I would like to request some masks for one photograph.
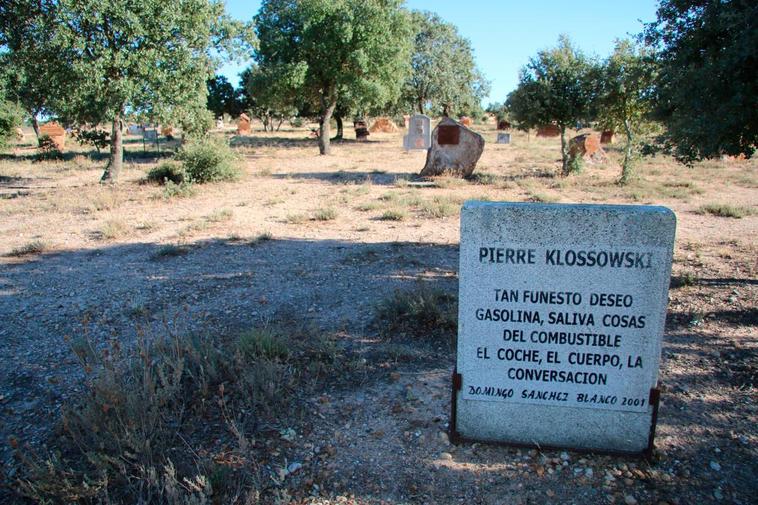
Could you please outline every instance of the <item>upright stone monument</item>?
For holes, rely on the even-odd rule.
[[[408,123],[408,132],[403,139],[404,147],[406,150],[421,149],[429,149],[431,146],[431,120],[427,115],[417,114],[410,117]]]
[[[247,114],[243,113],[239,116],[237,123],[237,135],[246,135],[250,134],[251,130],[251,122],[250,118]]]
[[[459,326],[456,371],[453,378],[451,438],[639,454],[651,452],[658,401],[657,381],[675,232],[675,215],[664,207],[593,205],[561,205],[467,202],[461,214]]]
[[[498,133],[497,135],[497,139],[496,143],[501,144],[510,144],[511,137],[511,133]]]
[[[63,151],[65,146],[65,139],[66,131],[61,125],[54,121],[42,125],[39,129],[41,136],[48,136],[52,142],[59,151]]]
[[[450,118],[446,117],[442,119],[432,133],[432,144],[427,153],[426,163],[419,175],[426,177],[448,174],[464,177],[468,177],[472,174],[483,151],[485,142],[482,136]]]

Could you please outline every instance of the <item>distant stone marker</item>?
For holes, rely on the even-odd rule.
[[[52,142],[59,151],[63,151],[65,146],[65,129],[61,125],[54,121],[52,121],[40,127],[40,135],[48,136]]]
[[[369,130],[368,130],[366,121],[361,119],[354,121],[354,128],[355,132],[356,140],[361,141],[367,141],[367,139],[370,134]]]
[[[237,135],[245,135],[250,134],[251,130],[251,123],[250,119],[248,115],[243,112],[239,117],[237,123]]]
[[[157,140],[158,136],[158,133],[156,129],[144,129],[143,133],[143,137],[145,141],[153,141]]]
[[[538,128],[536,135],[538,137],[558,137],[560,134],[560,130],[557,125],[548,124],[550,125],[544,125]]]
[[[600,143],[603,144],[613,144],[615,141],[615,132],[611,130],[606,130],[601,133]]]
[[[652,450],[658,398],[657,381],[675,231],[675,215],[664,207],[593,205],[560,205],[466,202],[461,214],[459,325],[456,372],[453,379],[451,438],[641,454]]]
[[[575,136],[569,140],[569,154],[570,162],[577,158],[581,158],[585,161],[592,162],[602,162],[607,160],[607,156],[601,145],[601,136],[595,133],[586,133]]]
[[[500,144],[510,144],[511,137],[510,133],[498,133],[497,136],[497,143]]]
[[[393,133],[398,131],[398,128],[392,120],[386,117],[378,117],[370,127],[370,133]]]
[[[427,115],[417,114],[410,117],[408,121],[408,132],[403,139],[404,148],[407,150],[420,149],[429,149],[431,146],[431,120]]]
[[[428,151],[425,165],[420,174],[422,176],[437,176],[445,174],[468,177],[472,174],[483,151],[485,142],[482,136],[467,128],[450,118],[443,118],[431,134],[431,147]]]

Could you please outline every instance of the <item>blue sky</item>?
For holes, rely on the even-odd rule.
[[[493,85],[491,93],[483,102],[504,101],[507,95],[517,84],[519,69],[540,50],[556,45],[559,35],[566,32],[578,48],[588,54],[606,57],[612,50],[614,40],[639,33],[642,29],[642,23],[655,20],[657,0],[587,0],[583,2],[571,2],[562,0],[406,0],[406,6],[411,9],[435,11],[447,21],[456,25],[462,35],[471,41],[478,66]],[[227,0],[227,11],[235,18],[248,21],[257,13],[261,2],[257,0]],[[220,70],[234,85],[238,85],[238,75],[248,64],[226,64]]]

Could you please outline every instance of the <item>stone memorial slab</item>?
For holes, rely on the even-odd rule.
[[[408,121],[408,133],[404,137],[404,147],[406,150],[421,149],[429,149],[431,146],[431,119],[425,115],[417,114],[410,117]]]
[[[41,136],[47,136],[59,151],[63,151],[65,146],[65,141],[66,131],[61,125],[54,121],[52,121],[43,125],[39,128]]]
[[[510,144],[511,137],[510,133],[498,133],[497,138],[497,143],[500,144]]]
[[[250,118],[247,114],[243,113],[239,116],[237,123],[237,135],[247,135],[251,133],[251,122]]]
[[[482,136],[450,118],[446,117],[441,120],[431,135],[431,147],[427,152],[426,163],[420,174],[424,177],[441,175],[446,174],[464,177],[469,177],[473,172],[479,159],[483,153],[485,141]]]
[[[572,205],[466,202],[461,213],[459,324],[451,426],[452,438],[639,454],[651,451],[657,409],[657,381],[675,232],[675,215],[667,208],[650,206]]]

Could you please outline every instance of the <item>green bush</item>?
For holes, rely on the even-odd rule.
[[[238,164],[238,157],[226,143],[205,140],[186,145],[180,149],[175,158],[181,162],[188,180],[194,183],[202,183],[235,180],[241,176]]]
[[[16,136],[16,128],[21,127],[21,113],[18,107],[11,102],[3,101],[0,104],[0,150],[7,148],[10,140]]]
[[[185,181],[186,175],[183,166],[177,162],[170,161],[159,164],[148,172],[147,179],[149,181],[163,184],[170,181],[176,184],[180,184]]]

